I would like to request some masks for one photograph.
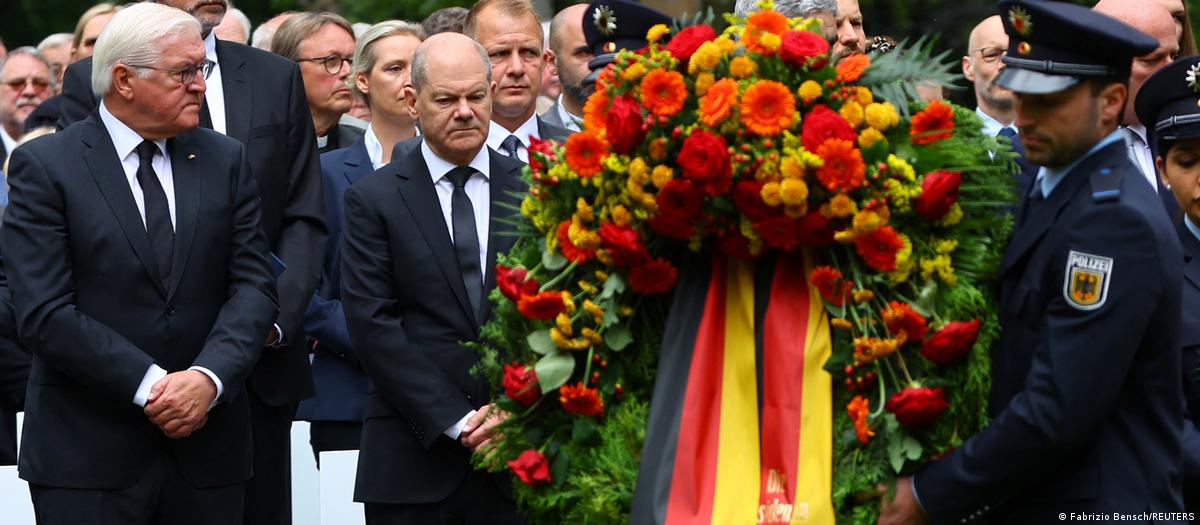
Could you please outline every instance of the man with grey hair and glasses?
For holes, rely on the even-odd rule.
[[[779,0],[773,5],[776,11],[790,18],[816,18],[822,22],[822,32],[828,42],[832,44],[837,40],[837,27],[836,22],[838,15],[838,0]],[[736,0],[735,7],[735,13],[739,16],[746,16],[759,9],[758,5],[761,0]]]
[[[144,2],[117,13],[96,44],[91,86],[104,100],[90,116],[61,132],[33,140],[14,151],[10,165],[12,196],[0,237],[19,328],[33,354],[19,473],[28,483],[39,524],[113,523],[144,525],[175,522],[224,525],[242,521],[243,484],[251,477],[250,408],[242,386],[263,349],[262,338],[277,315],[277,298],[267,242],[260,224],[260,203],[241,143],[209,130],[197,128],[212,63],[206,59],[198,22],[186,12]]]

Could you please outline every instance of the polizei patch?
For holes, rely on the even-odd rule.
[[[1068,255],[1063,292],[1067,303],[1077,309],[1087,311],[1100,308],[1106,301],[1108,288],[1112,275],[1114,263],[1113,259],[1074,251],[1070,251]]]

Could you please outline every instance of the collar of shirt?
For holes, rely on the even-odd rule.
[[[222,77],[217,53],[215,32],[211,32],[204,40],[204,44],[206,52],[206,58],[214,63],[213,69],[205,80],[206,86],[205,96],[214,130],[223,134],[227,134],[225,109],[222,84]]]
[[[421,146],[422,154],[434,183],[436,186],[446,175],[451,170],[457,166],[437,156],[423,140]],[[468,165],[482,174],[485,180],[490,180],[490,160],[488,154],[488,148],[484,147],[477,154]]]
[[[1116,142],[1124,140],[1120,129],[1114,131],[1102,139],[1083,155],[1064,168],[1053,170],[1043,166],[1040,170],[1037,179],[1040,185],[1043,196],[1048,198],[1056,186],[1077,166],[1083,161],[1101,149]]]
[[[995,119],[982,110],[981,108],[977,107],[976,109],[976,113],[980,118],[982,122],[982,126],[981,133],[986,136],[991,137],[997,136],[1003,129],[1008,128],[1017,129],[1011,124],[1006,126]]]
[[[125,159],[134,152],[144,139],[139,134],[117,118],[108,110],[105,103],[101,101],[99,112],[104,126],[107,130],[115,147],[118,158]],[[161,155],[166,156],[166,140],[155,141]]]
[[[365,147],[373,169],[377,170],[383,165],[382,161],[383,157],[383,148],[376,135],[374,134],[372,126],[368,123],[364,136]]]
[[[135,131],[110,113],[102,99],[99,110],[102,123],[107,130],[113,142],[118,159],[121,163],[126,178],[145,227],[145,210],[144,195],[136,174],[141,161],[136,154],[136,149],[144,139]],[[176,220],[176,205],[174,195],[173,173],[166,147],[166,140],[155,140],[159,155],[156,155],[152,161],[152,166],[158,178],[167,200],[169,213],[173,227]]]
[[[3,142],[4,149],[7,155],[11,155],[13,151],[16,147],[16,140],[8,135],[2,126],[0,126],[0,142]]]
[[[510,135],[515,135],[522,145],[518,148],[518,157],[523,162],[528,162],[528,156],[527,149],[530,141],[529,136],[541,138],[538,128],[537,114],[536,113],[515,130],[510,131],[492,120],[489,125],[489,132],[487,140],[487,146],[498,152],[503,152],[501,145],[506,138]]]
[[[1200,241],[1200,226],[1198,226],[1191,220],[1190,216],[1184,214],[1184,222],[1186,227],[1191,233],[1195,237]]]
[[[560,94],[557,100],[556,108],[560,119],[566,128],[575,131],[581,131],[582,119],[570,113],[565,107],[563,103],[564,95]]]
[[[1158,191],[1158,183],[1156,170],[1152,153],[1148,142],[1147,131],[1142,124],[1122,126],[1129,149],[1130,159],[1140,170],[1152,188]]]

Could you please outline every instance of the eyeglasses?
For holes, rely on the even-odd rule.
[[[349,66],[353,66],[353,57],[349,56],[341,56],[332,54],[324,57],[304,58],[295,59],[299,62],[320,62],[328,73],[332,75],[336,75],[341,71],[343,62],[347,63]]]
[[[977,49],[976,52],[980,54],[982,60],[986,63],[995,63],[1003,57],[1007,55],[1007,49],[996,47],[986,47]]]
[[[3,81],[2,83],[14,91],[19,92],[23,90],[26,85],[31,85],[35,92],[44,92],[50,85],[50,80],[40,77],[29,77],[25,78],[16,78]]]
[[[166,72],[170,74],[178,81],[185,86],[191,85],[195,80],[198,74],[202,72],[204,79],[207,79],[216,63],[206,59],[203,63],[190,65],[180,68],[165,68],[156,66],[127,64],[129,67],[151,69]]]

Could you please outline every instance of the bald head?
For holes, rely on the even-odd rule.
[[[416,48],[411,68],[411,85],[406,88],[406,97],[410,116],[418,122],[426,145],[439,157],[458,166],[466,166],[480,152],[488,135],[494,85],[491,81],[491,62],[486,51],[478,42],[460,33],[444,32],[429,37]]]
[[[994,15],[985,19],[975,26],[971,32],[969,38],[969,49],[973,51],[985,46],[1000,42],[1007,46],[1007,39],[1001,19],[1000,15]]]
[[[999,16],[992,16],[980,22],[970,33],[967,53],[962,60],[962,66],[964,77],[973,83],[978,107],[985,113],[1005,125],[1012,123],[1014,98],[1012,92],[999,87],[994,82],[1003,65],[1001,59],[1008,46],[1008,39]]]
[[[1142,0],[1100,0],[1093,10],[1118,20],[1148,35],[1159,42],[1159,46],[1149,54],[1137,57],[1132,61],[1128,100],[1123,117],[1123,124],[1141,124],[1134,109],[1134,103],[1141,86],[1150,75],[1173,61],[1179,52],[1179,43],[1174,19],[1166,7],[1157,2],[1149,2]]]

